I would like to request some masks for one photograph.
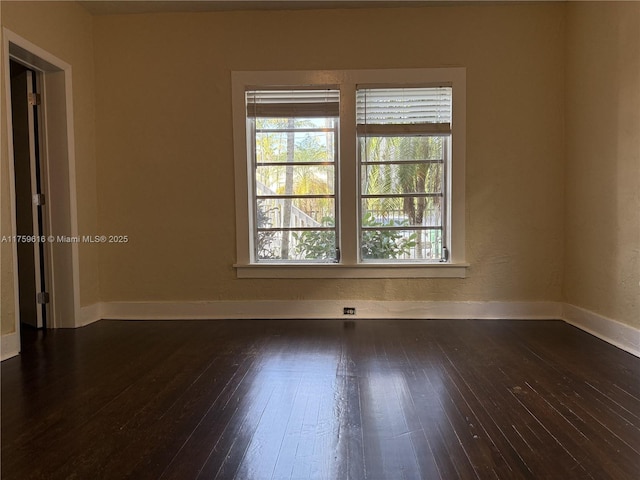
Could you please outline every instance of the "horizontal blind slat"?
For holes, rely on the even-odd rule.
[[[408,124],[402,124],[384,125],[374,124],[357,125],[357,134],[361,136],[392,136],[415,135],[446,135],[451,134],[451,125],[448,123],[430,123]]]
[[[358,125],[373,124],[393,125],[402,124],[442,124],[451,123],[452,109],[452,87],[426,87],[424,88],[393,88],[359,89],[356,95],[356,112]]]
[[[247,117],[251,118],[260,117],[280,118],[299,117],[339,117],[339,90],[302,90],[258,90],[246,92]]]

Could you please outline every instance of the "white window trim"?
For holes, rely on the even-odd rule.
[[[232,91],[237,259],[236,268],[238,278],[465,278],[468,265],[465,259],[465,196],[466,120],[466,70],[463,66],[442,68],[371,70],[283,71],[244,71],[232,72]],[[445,263],[358,263],[357,241],[358,229],[343,227],[357,224],[358,199],[357,144],[355,112],[355,87],[360,84],[405,86],[449,84],[453,90],[452,135],[452,160],[449,189],[451,197],[448,222],[450,226],[450,261]],[[341,264],[251,263],[251,223],[249,203],[250,191],[247,154],[245,90],[273,86],[315,85],[338,85],[341,91],[340,116],[339,185],[338,189],[341,227]],[[342,185],[354,185],[352,189],[339,187]]]

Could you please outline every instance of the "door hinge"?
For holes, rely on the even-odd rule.
[[[37,206],[40,206],[45,205],[45,195],[43,194],[34,194],[33,197],[33,204]]]
[[[40,304],[48,304],[49,302],[49,293],[47,292],[41,292],[37,293],[37,303]]]
[[[41,104],[41,95],[37,93],[33,92],[28,94],[28,102],[29,106],[37,106]]]

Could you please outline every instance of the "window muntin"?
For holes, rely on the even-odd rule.
[[[450,165],[452,87],[418,87],[414,88],[363,88],[356,91],[358,151],[360,170],[359,194],[360,198],[359,226],[360,261],[380,261],[442,262],[448,260],[448,174],[451,170]]]
[[[337,257],[337,213],[336,202],[339,94],[337,90],[326,89],[322,90],[301,88],[285,90],[251,90],[246,92],[247,118],[252,168],[253,258],[253,262],[335,262]],[[308,248],[312,240],[321,248]]]

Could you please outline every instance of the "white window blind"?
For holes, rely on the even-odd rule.
[[[339,90],[328,90],[254,90],[246,93],[247,116],[251,118],[259,117],[266,118],[278,118],[295,117],[302,118],[339,117]]]
[[[452,103],[452,87],[424,87],[422,88],[363,88],[357,90],[356,99],[357,129],[359,134],[389,134],[393,135],[422,133],[427,134],[442,134],[451,133]]]

